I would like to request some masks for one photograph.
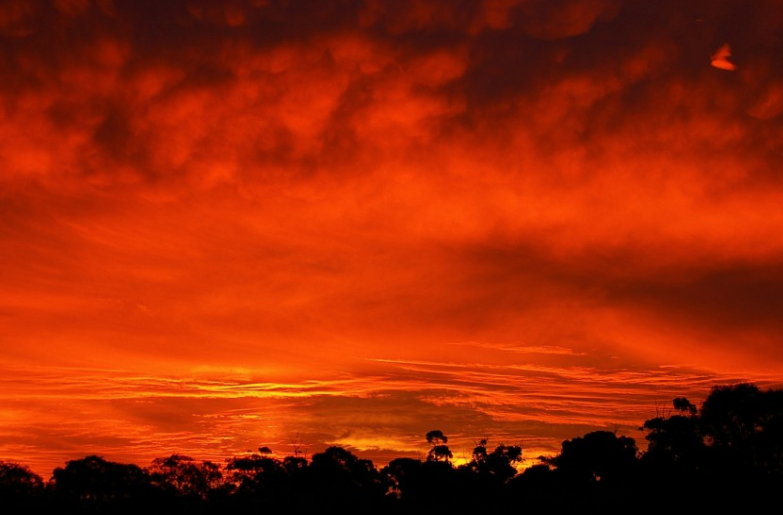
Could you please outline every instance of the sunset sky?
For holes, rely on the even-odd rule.
[[[338,444],[382,466],[394,457],[426,455],[426,431],[442,429],[457,460],[468,457],[475,441],[521,445],[528,465],[559,450],[561,441],[600,429],[615,430],[646,447],[640,425],[680,395],[699,405],[713,385],[749,380],[764,388],[783,386],[783,3],[778,1],[518,0],[454,1],[310,0],[3,0],[0,14],[0,460],[21,462],[48,479],[53,468],[90,454],[143,466],[176,452],[217,462],[268,445],[278,457]]]

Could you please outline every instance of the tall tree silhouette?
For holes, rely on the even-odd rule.
[[[647,431],[645,438],[649,444],[642,456],[642,461],[646,467],[657,475],[664,477],[680,477],[692,474],[702,465],[705,457],[706,445],[700,431],[700,424],[696,406],[682,396],[672,400],[673,411],[645,421],[641,429]]]
[[[740,383],[734,385],[714,387],[702,406],[699,419],[701,432],[704,436],[707,444],[720,458],[726,465],[738,470],[763,470],[770,473],[783,474],[783,390],[773,390],[761,391],[757,386],[747,383]]]
[[[453,457],[453,454],[447,445],[448,437],[440,430],[431,430],[426,435],[427,442],[433,446],[428,453],[427,460],[432,461],[450,462]]]

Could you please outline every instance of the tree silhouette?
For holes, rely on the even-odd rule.
[[[462,467],[470,471],[487,477],[501,483],[505,482],[515,476],[517,472],[515,465],[522,461],[522,450],[521,446],[514,446],[500,445],[490,452],[487,451],[488,439],[481,439],[478,444],[474,449],[472,455],[472,460]]]
[[[481,439],[473,450],[472,455],[473,459],[472,462],[481,463],[485,461],[488,455],[487,447],[488,441],[487,439]]]
[[[421,479],[422,473],[421,468],[423,463],[417,459],[404,457],[391,460],[386,466],[381,469],[381,473],[390,479],[390,483],[389,494],[397,499],[405,499],[406,502],[419,497],[422,493],[416,490],[423,484]]]
[[[309,499],[312,504],[307,504],[305,508],[319,509],[329,512],[352,513],[357,512],[368,513],[377,512],[389,487],[388,481],[380,473],[370,460],[362,459],[341,446],[330,446],[322,452],[314,454],[307,470],[307,487]]]
[[[306,459],[302,457],[298,456],[286,456],[283,460],[283,466],[289,475],[295,475],[299,471],[306,469],[308,463]]]
[[[407,514],[501,513],[522,502],[526,509],[588,513],[611,513],[630,510],[639,500],[662,493],[676,497],[678,511],[720,512],[730,505],[741,505],[744,511],[759,511],[777,502],[783,487],[783,390],[762,390],[748,383],[714,387],[699,410],[685,396],[672,399],[672,406],[643,424],[648,449],[640,454],[633,439],[608,431],[596,431],[562,442],[561,451],[518,474],[515,467],[522,459],[522,447],[502,444],[490,450],[488,439],[478,440],[469,463],[453,467],[447,437],[438,429],[425,434],[431,448],[426,460],[397,457],[379,471],[370,460],[360,458],[344,447],[332,446],[308,459],[297,454],[279,460],[270,456],[269,448],[259,447],[259,453],[227,459],[225,469],[209,461],[199,462],[180,454],[155,459],[148,470],[132,465],[112,462],[95,455],[71,461],[55,469],[48,484],[24,466],[0,461],[0,510],[15,513],[153,514],[308,512]]]
[[[225,470],[227,474],[226,481],[232,485],[232,490],[239,495],[246,495],[255,496],[276,494],[284,485],[287,473],[283,463],[270,457],[255,454],[248,456],[238,457],[228,460]]]
[[[704,458],[706,447],[704,440],[699,430],[699,420],[696,407],[685,398],[680,397],[673,400],[673,406],[676,414],[665,416],[661,416],[645,421],[642,429],[648,432],[645,438],[648,442],[648,447],[642,456],[642,460],[646,466],[654,469],[656,473],[679,476],[695,472]]]
[[[697,414],[697,407],[693,404],[685,397],[678,397],[673,399],[673,406],[676,411],[689,415],[693,416]]]
[[[21,513],[41,511],[40,503],[44,500],[45,486],[42,478],[23,465],[11,462],[0,461],[0,509]]]
[[[725,465],[737,470],[754,471],[763,470],[770,473],[779,474],[783,473],[783,390],[774,390],[762,391],[756,386],[747,382],[733,385],[714,387],[702,406],[699,419],[700,429],[707,444]]]
[[[433,445],[446,444],[448,441],[448,437],[444,435],[444,433],[440,430],[432,430],[426,433],[426,438],[427,442]]]
[[[448,442],[448,437],[444,435],[441,430],[431,430],[426,435],[427,442],[433,446],[428,453],[427,460],[430,461],[449,462],[453,457],[453,455],[446,443]]]
[[[613,431],[595,431],[573,439],[563,441],[560,454],[552,458],[544,459],[546,463],[554,466],[559,473],[568,478],[577,482],[621,482],[627,479],[635,470],[638,460],[637,456],[638,450],[633,438],[622,436],[618,437]]]
[[[684,398],[675,398],[673,404],[676,414],[666,417],[659,417],[646,421],[643,427],[647,432],[648,448],[641,458],[646,480],[653,488],[663,489],[680,488],[700,492],[699,496],[687,501],[690,508],[722,510],[729,503],[742,503],[746,512],[774,501],[774,492],[783,488],[783,390],[761,391],[757,386],[747,383],[713,387],[699,410]]]
[[[222,473],[219,465],[209,461],[198,462],[186,455],[174,454],[165,458],[157,458],[152,462],[151,475],[153,482],[164,490],[181,496],[194,497],[204,499],[208,498],[211,492],[221,486]]]
[[[372,461],[359,458],[345,448],[337,446],[331,446],[321,453],[314,454],[309,468],[315,473],[331,479],[345,480],[363,487],[370,488],[379,483],[379,475]]]
[[[90,506],[113,505],[128,508],[130,501],[146,501],[153,495],[153,491],[151,479],[145,470],[133,464],[124,464],[105,460],[99,456],[91,455],[82,459],[68,461],[63,469],[59,467],[54,470],[52,479],[55,493],[60,499],[84,506]]]
[[[27,467],[16,463],[0,461],[0,498],[7,499],[32,495],[40,493],[44,487],[43,479],[38,475],[33,472]]]
[[[555,473],[550,465],[542,462],[531,466],[510,480],[507,484],[506,497],[512,499],[523,499],[531,512],[544,511],[554,512],[556,508],[566,508],[564,501],[571,499],[576,500],[574,492],[564,488],[560,477]],[[560,511],[584,512],[585,506],[574,506],[573,510],[560,509]],[[555,505],[555,499],[560,501]]]

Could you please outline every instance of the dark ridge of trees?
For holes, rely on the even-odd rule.
[[[673,398],[671,408],[642,424],[646,450],[639,450],[636,439],[600,429],[562,442],[558,455],[537,458],[537,463],[517,473],[523,459],[521,446],[501,444],[491,447],[487,438],[477,442],[469,462],[455,467],[446,434],[436,429],[424,435],[431,448],[425,460],[401,457],[380,468],[342,447],[332,446],[308,459],[298,455],[277,459],[268,447],[260,447],[259,452],[230,458],[223,465],[178,454],[153,460],[149,467],[112,462],[95,455],[71,461],[56,469],[47,481],[22,464],[0,461],[0,510],[4,513],[167,514],[260,513],[264,512],[366,514],[508,513],[509,507],[516,509],[588,513],[624,513],[654,505],[656,509],[676,506],[676,511],[723,511],[732,506],[747,512],[776,504],[783,489],[783,390],[761,390],[751,383],[714,387],[699,409],[684,397]]]
[[[46,496],[45,483],[43,479],[24,465],[0,461],[0,509],[7,508],[19,511],[33,511],[42,507]]]

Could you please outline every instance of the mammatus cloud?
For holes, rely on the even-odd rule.
[[[99,1],[11,2],[0,5],[0,157],[5,165],[0,174],[0,340],[5,370],[28,370],[6,376],[13,401],[0,413],[7,454],[42,458],[53,447],[73,459],[87,449],[133,449],[134,458],[189,445],[211,456],[287,441],[297,423],[315,446],[337,441],[369,453],[418,452],[422,434],[436,426],[463,443],[484,432],[554,451],[562,440],[603,423],[634,427],[645,418],[638,410],[683,394],[702,397],[711,384],[725,380],[779,381],[781,227],[780,163],[783,68],[780,63],[781,6],[774,2],[511,1],[455,2]],[[40,425],[46,413],[58,421]]]

